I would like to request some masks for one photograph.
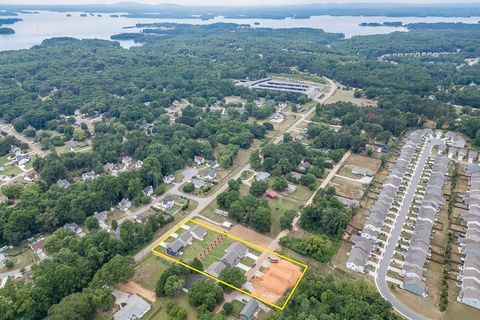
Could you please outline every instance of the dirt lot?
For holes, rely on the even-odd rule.
[[[357,105],[364,106],[376,106],[377,102],[373,100],[362,98],[355,98],[353,94],[354,94],[354,90],[338,90],[325,102],[328,104],[338,102],[338,101],[351,102]]]
[[[358,200],[362,198],[365,189],[361,183],[354,182],[354,181],[342,178],[336,176],[329,185],[335,187],[337,195],[350,199],[354,200]]]
[[[273,240],[273,239],[265,235],[263,235],[255,231],[238,224],[231,229],[228,233],[234,236],[262,247],[268,247]]]
[[[375,159],[367,157],[352,153],[346,161],[344,165],[349,167],[353,167],[353,166],[357,167],[364,168],[373,172],[375,172],[380,168],[381,162],[380,160]]]
[[[271,263],[269,267],[264,270],[262,278],[255,278],[251,281],[253,286],[253,294],[258,297],[272,303],[274,303],[280,299],[284,295],[286,291],[294,286],[300,277],[302,272],[302,268],[286,260],[279,260],[279,263]]]
[[[141,286],[137,283],[133,281],[130,281],[124,284],[120,282],[117,286],[117,288],[122,291],[133,294],[137,294],[142,297],[150,301],[150,302],[154,302],[156,301],[156,297],[155,292],[146,289]]]

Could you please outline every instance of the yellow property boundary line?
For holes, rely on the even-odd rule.
[[[151,251],[156,254],[190,269],[216,281],[242,293],[258,300],[265,304],[270,306],[278,310],[284,310],[290,300],[298,285],[309,267],[307,265],[295,260],[276,253],[270,250],[234,236],[223,231],[212,227],[206,224],[191,219],[187,219],[176,228],[159,241],[159,243],[152,248]],[[304,268],[302,273],[287,298],[284,304],[280,306],[264,300],[240,288],[238,288],[216,277],[214,277],[183,262],[172,257],[167,254],[157,251],[156,248],[160,246],[160,244],[170,237],[170,236],[189,222],[191,222],[236,240],[244,243],[251,247],[255,248],[261,251],[267,252],[274,255],[291,262]]]

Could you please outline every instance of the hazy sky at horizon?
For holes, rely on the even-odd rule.
[[[160,0],[126,0],[125,2],[135,2],[149,4],[153,4],[170,3],[184,5],[216,5],[220,6],[233,5],[243,6],[254,5],[270,5],[293,4],[329,3],[404,3],[413,4],[426,3],[430,4],[461,3],[480,3],[480,0],[462,0],[458,1],[454,0],[226,0]],[[0,0],[0,4],[82,4],[110,4],[124,2],[123,0],[42,0]]]

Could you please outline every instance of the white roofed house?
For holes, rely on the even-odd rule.
[[[106,229],[108,229],[108,227],[106,223],[106,221],[108,217],[108,213],[107,211],[104,211],[100,212],[95,212],[93,216],[98,222],[101,228],[105,230]]]
[[[149,303],[148,303],[136,294],[131,294],[117,290],[113,290],[112,294],[115,298],[115,304],[119,307],[119,311],[116,312],[113,316],[113,320],[136,320],[140,319],[149,311],[151,307]]]
[[[123,199],[119,202],[118,207],[121,211],[126,211],[130,208],[132,204],[131,203],[128,199]]]
[[[29,162],[30,160],[30,155],[28,154],[18,154],[12,159],[12,163],[17,166],[22,166]]]
[[[206,229],[199,225],[196,225],[189,230],[193,237],[194,238],[198,240],[203,241],[207,233]]]
[[[463,161],[463,160],[467,154],[467,151],[466,150],[462,148],[463,149],[459,149],[458,154],[458,159],[459,161]]]
[[[142,168],[143,164],[143,161],[139,160],[137,160],[135,164],[135,168],[138,169]]]
[[[82,176],[82,180],[84,181],[88,181],[96,179],[98,176],[94,171],[90,171],[90,172],[83,173]]]
[[[83,232],[82,226],[81,228],[77,223],[67,223],[63,226],[66,228],[70,230],[81,237],[85,235]]]
[[[210,181],[214,181],[217,176],[217,173],[213,170],[207,173],[203,176],[204,179]]]
[[[128,167],[132,164],[132,160],[133,161],[131,157],[127,156],[122,157],[122,161],[121,159],[122,165],[123,163],[125,167]]]
[[[255,177],[256,181],[261,182],[267,182],[271,174],[267,172],[258,172]]]
[[[162,208],[166,209],[170,209],[174,207],[175,203],[176,202],[172,199],[168,199],[167,197],[167,199],[163,199],[161,202],[161,204]]]
[[[478,153],[476,151],[470,150],[468,153],[468,163],[471,163],[469,164],[476,162],[478,157]]]
[[[203,180],[197,179],[192,179],[192,183],[193,183],[195,189],[200,189],[206,185],[206,184]]]
[[[61,188],[66,189],[71,185],[69,181],[65,179],[61,179],[57,181],[57,185]]]
[[[79,146],[79,142],[72,140],[70,140],[66,142],[66,148],[70,151],[74,151],[75,148]]]
[[[199,166],[205,163],[205,159],[203,157],[199,156],[194,156],[194,162],[195,162],[197,166]]]
[[[167,175],[169,176],[165,176],[163,179],[163,182],[167,184],[170,184],[175,182],[175,180],[176,180],[174,175]]]

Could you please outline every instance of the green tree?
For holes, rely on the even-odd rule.
[[[202,279],[194,283],[188,294],[189,300],[194,306],[204,306],[207,310],[212,311],[218,303],[220,303],[223,299],[223,291],[220,286],[213,282],[205,279]]]
[[[176,275],[172,275],[167,278],[164,288],[166,296],[172,296],[176,294],[181,288],[183,284],[183,280],[181,279]]]
[[[194,184],[192,183],[186,183],[183,187],[183,192],[187,193],[191,193],[193,192],[195,188],[194,189]]]
[[[276,177],[274,182],[272,186],[273,189],[277,191],[284,191],[288,189],[288,184],[287,180],[283,177]]]
[[[253,181],[249,190],[249,193],[254,196],[257,197],[261,197],[264,195],[268,188],[268,184],[263,182],[255,181]]]
[[[237,267],[228,267],[221,271],[221,272],[219,276],[219,279],[238,288],[241,288],[244,283],[246,279],[243,270]]]
[[[94,217],[92,216],[88,217],[87,217],[85,221],[85,225],[88,229],[90,231],[98,230],[100,228],[98,220]]]

